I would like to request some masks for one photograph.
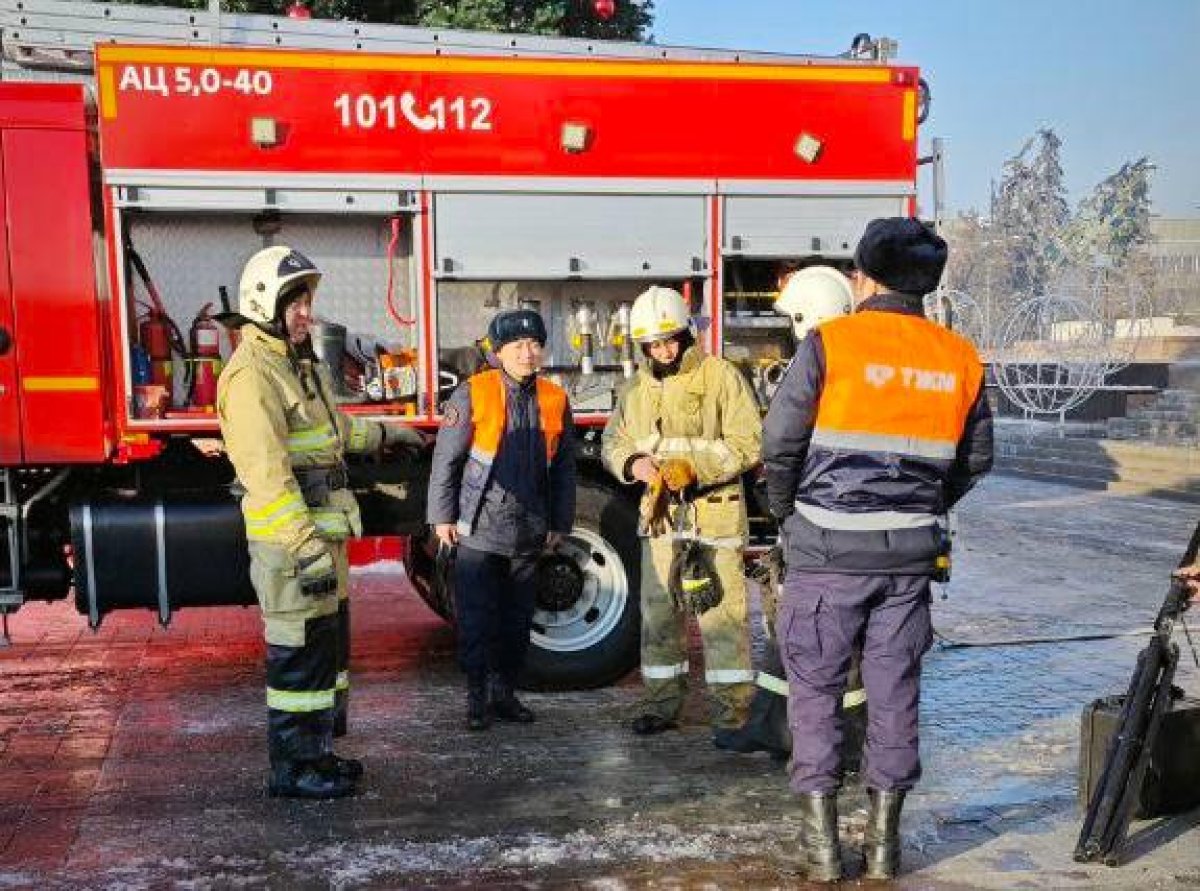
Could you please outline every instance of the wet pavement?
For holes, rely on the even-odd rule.
[[[354,699],[351,737],[343,749],[367,762],[366,790],[353,800],[326,803],[286,802],[266,798],[261,655],[256,611],[239,609],[185,611],[167,631],[148,613],[113,614],[97,635],[66,604],[29,606],[12,619],[13,646],[0,652],[0,889],[319,888],[804,888],[795,871],[797,825],[783,767],[762,756],[729,756],[711,747],[697,695],[681,731],[637,739],[624,730],[636,679],[602,691],[525,696],[540,718],[533,727],[498,726],[487,734],[466,734],[451,632],[388,570],[355,575]],[[960,511],[954,581],[934,612],[940,642],[926,663],[922,724],[925,776],[904,814],[904,888],[1174,888],[1200,885],[1200,849],[1192,832],[1200,813],[1136,826],[1132,862],[1118,869],[1075,864],[1070,857],[1079,821],[1075,800],[1080,710],[1092,697],[1124,691],[1144,635],[1049,643],[1011,642],[1136,631],[1149,626],[1196,517],[1195,506],[994,477]],[[863,791],[852,782],[842,795],[843,838],[861,835]],[[1181,685],[1195,695],[1198,673],[1185,649]]]

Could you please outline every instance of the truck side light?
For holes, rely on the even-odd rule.
[[[261,148],[270,148],[280,144],[278,123],[275,119],[266,117],[253,117],[250,122],[250,135],[252,143]]]
[[[568,153],[582,153],[590,147],[592,141],[593,131],[589,125],[578,122],[565,122],[562,126],[560,141],[561,148]]]
[[[807,163],[814,163],[817,159],[823,147],[823,143],[817,137],[805,132],[798,137],[794,146],[795,154]]]

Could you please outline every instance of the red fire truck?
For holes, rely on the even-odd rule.
[[[569,390],[582,431],[578,526],[540,575],[530,680],[546,686],[610,682],[636,663],[639,580],[636,501],[598,465],[599,432],[634,359],[627,333],[628,305],[650,283],[671,285],[689,297],[707,348],[740,363],[764,397],[789,351],[788,325],[770,305],[780,272],[815,262],[847,264],[867,219],[915,212],[918,124],[925,96],[916,68],[889,63],[890,42],[861,37],[844,57],[795,57],[413,29],[87,3],[2,0],[4,77],[0,89],[0,461],[0,612],[71,595],[94,627],[114,608],[153,608],[164,624],[178,608],[253,603],[241,526],[213,410],[212,382],[232,344],[212,322],[250,253],[273,243],[295,245],[323,269],[317,349],[334,368],[343,409],[436,430],[441,404],[480,359],[476,343],[495,310],[536,305],[551,327],[547,370]],[[450,608],[420,534],[428,464],[416,459],[359,463],[351,469],[369,534],[412,540],[406,559],[414,585],[445,616]]]

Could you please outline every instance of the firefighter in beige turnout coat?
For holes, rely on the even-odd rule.
[[[641,345],[647,360],[624,393],[603,434],[603,461],[622,483],[659,485],[659,468],[671,458],[687,462],[696,482],[682,493],[686,498],[671,507],[666,529],[647,536],[643,542],[640,597],[642,617],[641,669],[645,688],[631,729],[640,735],[657,733],[676,725],[685,698],[688,669],[686,623],[668,588],[675,536],[695,538],[708,545],[723,594],[719,604],[697,616],[704,644],[705,674],[714,728],[735,728],[742,724],[753,687],[743,555],[749,524],[740,476],[760,460],[761,426],[759,410],[746,380],[730,362],[703,354],[690,330],[690,313],[682,296],[669,288],[653,287],[638,297],[631,314],[631,334]],[[678,523],[680,510],[687,511],[682,523]]]
[[[349,612],[346,540],[362,532],[357,502],[347,486],[345,452],[371,452],[391,442],[416,445],[420,434],[345,415],[335,409],[329,371],[315,359],[308,336],[312,298],[321,274],[306,257],[282,245],[258,252],[246,265],[241,279],[237,323],[241,326],[241,341],[218,380],[218,413],[227,452],[236,472],[251,560],[251,576],[265,620],[268,727],[271,794],[326,799],[351,793],[362,772],[361,763],[333,755],[334,732],[344,733],[349,690]]]

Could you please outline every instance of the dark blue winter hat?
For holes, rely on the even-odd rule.
[[[854,257],[855,266],[872,279],[891,290],[908,294],[923,295],[935,290],[939,282],[948,257],[948,244],[921,221],[910,218],[896,217],[875,219],[870,222],[859,242]]]
[[[531,338],[537,341],[541,346],[545,346],[547,335],[545,324],[539,313],[530,309],[518,309],[499,312],[491,321],[488,331],[488,340],[492,351],[498,350],[505,344],[525,338]]]

